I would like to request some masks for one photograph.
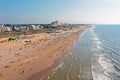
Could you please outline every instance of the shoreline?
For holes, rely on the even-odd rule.
[[[76,36],[76,38],[74,38],[74,40],[72,41],[72,44],[69,46],[68,50],[65,52],[64,53],[60,53],[62,55],[54,62],[54,64],[52,64],[53,65],[31,76],[29,79],[26,80],[47,80],[50,74],[52,74],[53,73],[53,69],[56,68],[57,66],[59,66],[61,60],[65,56],[72,46],[72,44],[74,43],[75,40],[78,39],[78,38],[86,30],[84,29],[83,31],[79,31],[75,33],[72,33],[72,36],[78,35]],[[69,36],[67,38],[69,38]],[[71,36],[71,35],[70,35]]]
[[[0,54],[0,65],[1,63],[0,70],[0,80],[46,80],[48,75],[51,73],[52,73],[53,69],[57,67],[59,64],[61,59],[69,50],[72,46],[73,42],[83,33],[86,28],[87,27],[81,27],[74,32],[74,29],[72,32],[70,31],[66,33],[70,34],[64,37],[64,36],[59,37],[59,36],[55,38],[52,36],[43,34],[39,35],[41,34],[35,35],[37,36],[30,39],[34,42],[26,45],[25,42],[26,38],[24,41],[11,42],[7,42],[4,44],[0,44],[4,46],[0,46],[0,50],[2,50]],[[24,46],[25,44],[25,47],[20,50],[18,49],[22,46]],[[51,40],[47,40],[46,42],[46,38],[48,38]],[[42,39],[44,41],[40,42],[42,41],[38,41]],[[40,37],[41,36],[43,37]]]

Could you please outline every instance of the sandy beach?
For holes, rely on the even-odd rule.
[[[4,42],[0,43],[0,80],[42,80],[46,78],[59,63],[60,59],[68,52],[71,47],[73,43],[80,35],[86,28],[83,28],[83,27],[76,30],[72,30],[67,32],[68,31],[61,33],[57,33],[57,36],[55,36],[50,34],[46,34],[42,33],[43,34],[28,35],[26,39],[10,41],[5,41],[6,39],[0,39],[0,41],[2,41],[4,40]]]

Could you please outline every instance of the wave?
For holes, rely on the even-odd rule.
[[[114,68],[114,67],[111,60],[107,58],[103,55],[100,55],[99,59],[98,60],[99,64],[103,67],[102,68],[108,72],[110,72],[112,70],[113,72]]]
[[[63,61],[60,61],[60,63],[54,70],[53,68],[53,72],[54,74],[56,70],[57,71],[59,68],[63,67],[64,63]]]
[[[112,45],[111,46],[112,41],[113,43],[115,42],[108,39],[110,38],[107,38],[107,39],[98,32],[97,31],[98,28],[94,26],[91,28],[87,29],[85,35],[84,33],[84,37],[83,34],[81,38],[81,35],[79,40],[78,40],[74,43],[72,48],[68,55],[66,55],[59,67],[57,67],[53,74],[54,74],[54,80],[58,79],[58,77],[62,80],[66,79],[67,80],[77,80],[81,79],[88,80],[120,80],[120,58],[119,60],[120,53],[119,55],[120,50],[118,49],[120,49],[119,45],[116,45],[116,43]],[[75,78],[76,76],[77,78],[77,79]],[[52,78],[51,80],[53,80]],[[98,33],[100,34],[97,34]],[[64,75],[61,75],[62,74]],[[48,78],[49,80],[49,77]]]
[[[94,46],[93,44],[94,47],[93,47],[95,51],[95,53],[94,57],[96,57],[95,61],[96,60],[97,61],[92,64],[92,70],[93,68],[92,72],[93,80],[112,80],[112,79],[108,73],[108,72],[112,72],[110,71],[114,70],[113,65],[111,62],[111,60],[104,57],[104,53],[102,52],[104,52],[102,47],[102,43],[99,38],[95,33],[95,31],[94,33],[95,28],[94,26],[91,30],[91,33],[93,42]]]
[[[107,59],[104,55],[100,55],[99,59],[98,60],[99,64],[101,65],[104,70],[104,72],[103,70],[104,74],[107,74],[107,77],[109,75],[109,77],[111,76],[108,74],[112,73],[110,74],[113,74],[115,76],[120,77],[120,68],[118,67],[119,65],[114,64],[112,60],[108,58]],[[112,75],[111,77],[112,78]],[[109,80],[109,79],[108,78],[108,80]],[[113,80],[114,79],[112,79],[112,80]]]
[[[98,49],[102,49],[101,44],[102,46],[102,43],[98,37],[95,33],[94,30],[95,30],[95,26],[94,25],[92,29],[91,27],[91,31],[93,43],[97,48]]]

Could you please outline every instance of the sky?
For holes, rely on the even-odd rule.
[[[24,24],[35,23],[39,23],[43,24],[45,23],[49,23],[52,21],[57,20],[64,23],[68,23],[91,24],[120,24],[120,0],[0,0],[0,24]]]

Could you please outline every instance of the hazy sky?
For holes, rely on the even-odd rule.
[[[120,0],[0,0],[0,23],[36,23],[49,23],[54,20],[58,20],[63,22],[74,23],[90,23],[94,24],[107,23],[120,23]]]

